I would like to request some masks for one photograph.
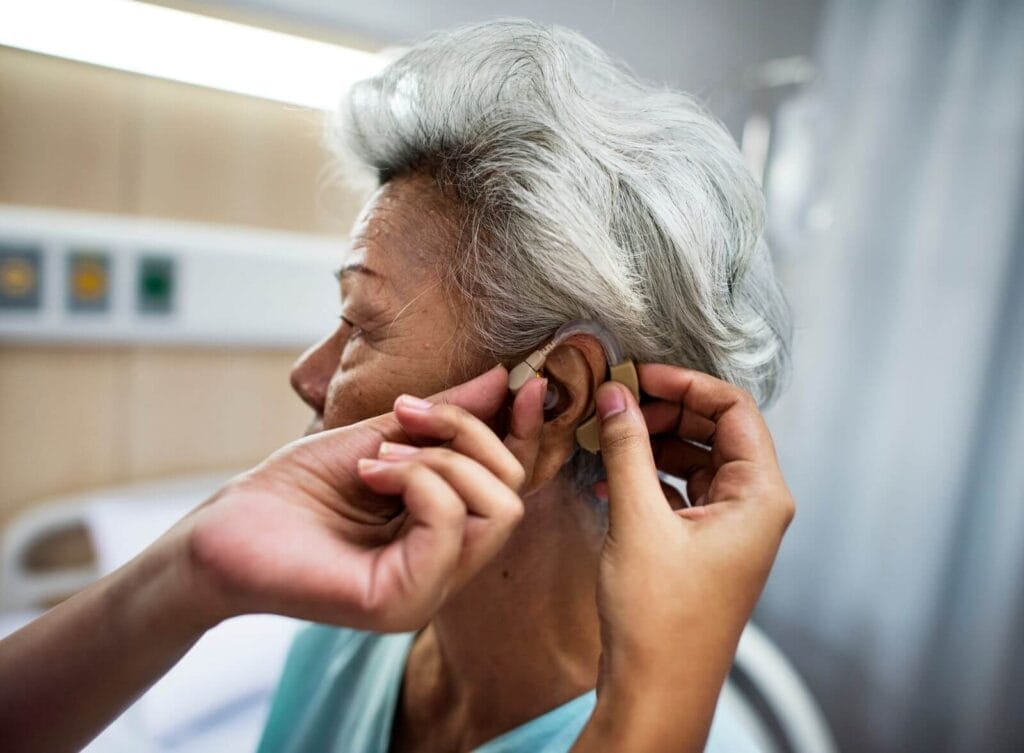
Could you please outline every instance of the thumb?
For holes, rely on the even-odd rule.
[[[505,402],[508,395],[508,371],[500,364],[468,381],[426,398],[429,402],[452,404],[463,408],[478,418],[485,420],[495,415]],[[409,441],[393,412],[389,413],[360,422],[356,427],[364,427],[368,432],[367,436],[374,440],[371,454],[361,455],[365,457],[373,457],[381,440],[400,441]]]
[[[603,463],[607,474],[609,509],[609,531],[614,534],[629,536],[630,532],[648,524],[657,517],[659,510],[668,508],[660,483],[644,418],[637,403],[629,389],[617,382],[607,382],[599,386],[595,399],[600,421],[600,444]]]
[[[477,417],[483,419],[492,417],[504,404],[508,396],[508,373],[504,366],[500,364],[468,381],[426,398],[435,403],[453,404],[463,408]]]

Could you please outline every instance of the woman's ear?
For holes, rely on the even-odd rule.
[[[598,385],[605,380],[607,368],[606,357],[602,346],[597,339],[588,335],[578,335],[570,338],[549,353],[544,364],[544,375],[548,380],[548,395],[545,401],[545,420],[541,435],[539,451],[531,479],[526,483],[525,494],[534,491],[553,479],[569,459],[575,448],[575,431],[594,411],[594,394]]]

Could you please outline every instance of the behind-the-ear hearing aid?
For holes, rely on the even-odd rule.
[[[639,402],[639,384],[634,362],[623,355],[621,347],[615,337],[606,327],[592,320],[573,320],[561,326],[547,343],[514,367],[509,374],[509,389],[514,394],[532,378],[540,374],[547,357],[555,348],[572,336],[579,334],[591,335],[599,341],[603,348],[608,366],[608,380],[619,382],[627,386]],[[587,451],[596,453],[600,450],[598,416],[594,414],[588,417],[575,431],[576,442]],[[545,398],[545,410],[550,409],[558,401],[558,393],[551,384]]]

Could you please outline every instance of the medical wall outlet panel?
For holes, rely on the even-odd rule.
[[[339,312],[337,284],[332,272],[340,266],[346,245],[344,238],[9,206],[0,206],[0,341],[84,343],[129,343],[258,347],[302,347],[323,336],[336,323]]]

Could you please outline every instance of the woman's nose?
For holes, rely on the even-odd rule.
[[[295,392],[319,415],[323,414],[329,383],[339,364],[340,352],[338,345],[339,332],[337,330],[304,352],[295,363],[290,373],[290,383]]]

